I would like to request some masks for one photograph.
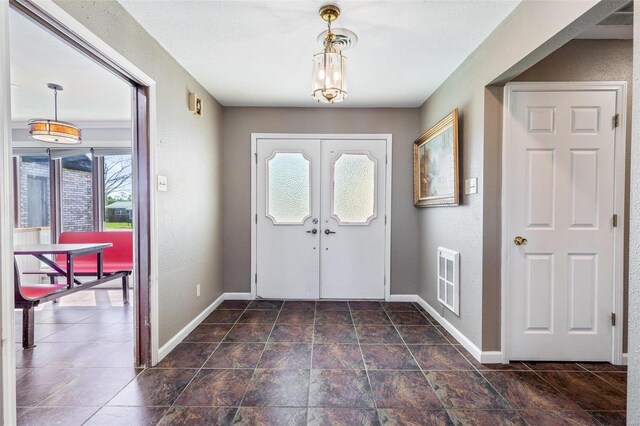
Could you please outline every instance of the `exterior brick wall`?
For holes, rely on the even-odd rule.
[[[49,202],[50,198],[49,175],[49,167],[48,162],[24,161],[19,161],[19,192],[20,196],[19,201],[19,226],[25,228],[39,226],[49,226],[50,222],[50,215]],[[30,224],[29,199],[29,181],[33,179],[43,179],[44,196],[42,201],[47,203],[45,216],[37,224],[32,221],[40,214],[32,211]],[[38,194],[32,194],[32,196],[38,196]]]
[[[93,231],[92,183],[92,173],[64,168],[62,171],[62,224],[63,231]]]

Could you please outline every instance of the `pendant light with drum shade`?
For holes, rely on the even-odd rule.
[[[31,137],[40,141],[59,144],[77,144],[81,143],[81,132],[80,128],[71,123],[60,121],[58,119],[57,97],[58,91],[62,91],[63,87],[57,84],[50,83],[46,86],[54,91],[54,119],[34,119],[29,121],[28,126],[28,130]]]
[[[340,9],[334,5],[325,5],[319,9],[319,15],[328,24],[328,29],[317,38],[322,41],[324,47],[323,51],[313,56],[312,63],[312,95],[318,102],[329,103],[343,102],[347,96],[346,71],[347,59],[341,52],[355,45],[357,38],[353,32],[345,29],[337,29],[332,31],[331,24],[340,16]]]

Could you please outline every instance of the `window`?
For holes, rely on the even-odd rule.
[[[22,156],[17,158],[17,169],[16,178],[17,200],[16,213],[18,216],[16,222],[17,227],[23,228],[42,227],[46,227],[50,226],[50,165],[48,156]]]
[[[94,231],[93,218],[93,175],[92,156],[91,153],[80,155],[61,158],[62,172],[61,171],[62,188],[61,199],[62,225],[62,231]]]
[[[366,225],[376,217],[376,161],[367,153],[341,153],[333,162],[333,179],[331,203],[332,207],[332,216],[342,225]]]
[[[305,220],[310,217],[310,161],[301,152],[275,152],[267,161],[267,216],[277,225],[304,224]]]
[[[106,155],[103,157],[104,201],[104,222],[103,227],[105,231],[115,231],[132,230],[132,167],[131,154],[125,155]]]

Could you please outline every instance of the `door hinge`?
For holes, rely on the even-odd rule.
[[[611,313],[611,325],[614,326],[616,325],[616,315],[615,313]]]
[[[255,217],[255,222],[257,225],[258,221],[258,216],[256,212]]]
[[[388,156],[389,155],[385,154],[385,165],[389,164],[388,163]]]
[[[616,128],[620,126],[620,114],[618,113],[616,113],[613,118],[613,122],[614,128]]]
[[[612,225],[614,228],[618,226],[618,215],[616,214],[614,214],[612,220]]]
[[[254,276],[254,283],[258,284],[257,283],[257,273],[255,273]]]
[[[385,215],[385,226],[387,223],[387,215]]]
[[[258,157],[257,153],[254,153],[255,161],[256,165],[258,162]]]

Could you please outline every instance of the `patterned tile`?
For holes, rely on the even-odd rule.
[[[334,324],[353,324],[350,311],[317,311],[315,318],[315,323],[319,325]]]
[[[103,407],[96,413],[92,417],[85,425],[102,426],[106,425],[113,426],[146,425],[150,426],[158,424],[161,419],[167,410],[167,407]]]
[[[373,392],[378,408],[415,408],[429,410],[437,410],[443,408],[433,389],[420,371],[370,371],[369,375]]]
[[[250,383],[246,393],[242,402],[242,406],[270,406],[307,407],[309,383],[309,370],[256,369]]]
[[[360,343],[365,344],[403,344],[403,341],[393,325],[357,325],[356,328],[357,335]]]
[[[183,425],[231,425],[236,414],[237,409],[229,407],[172,407],[167,412],[159,424],[164,426]]]
[[[174,405],[183,406],[238,406],[246,390],[254,370],[244,369],[202,369],[198,373],[176,401]]]
[[[276,324],[269,338],[269,342],[281,342],[304,343],[311,343],[313,339],[313,325],[280,325]]]
[[[361,351],[359,346],[354,344],[315,344],[313,348],[313,361],[312,368],[317,369],[363,369],[364,367]]]
[[[247,309],[259,309],[280,310],[284,303],[285,302],[277,300],[254,300],[248,305]]]
[[[549,384],[543,380],[534,372],[528,372],[524,371],[516,372],[484,372],[484,376],[489,382],[510,404],[513,408],[518,409],[563,410],[569,410],[580,411],[580,407],[575,403],[555,389]]]
[[[98,409],[98,407],[37,407],[28,409],[18,420],[17,425],[39,425],[46,426],[55,424],[68,426],[83,425]]]
[[[264,343],[221,343],[213,353],[204,366],[204,368],[255,368],[257,365],[265,345]]]
[[[312,370],[309,394],[309,407],[352,407],[373,408],[375,407],[373,398],[367,377],[367,373],[363,370]]]
[[[218,310],[225,310],[229,309],[238,310],[243,310],[247,308],[247,307],[251,302],[247,300],[225,300],[215,309]]]
[[[445,407],[448,409],[464,408],[471,409],[507,409],[511,408],[507,402],[502,398],[480,374],[474,371],[428,371],[425,375]]]
[[[595,375],[606,381],[610,384],[616,387],[621,391],[626,392],[627,388],[627,372],[599,372]]]
[[[311,344],[281,343],[268,343],[265,348],[263,355],[258,364],[258,368],[298,369],[309,368],[311,361]]]
[[[455,425],[491,425],[514,426],[526,426],[527,424],[516,411],[510,410],[447,410]]]
[[[390,369],[393,370],[417,370],[419,369],[411,354],[405,345],[385,345],[363,344],[361,348],[367,369],[372,370]]]
[[[232,324],[200,324],[184,339],[184,342],[218,342],[222,341],[227,333],[232,328]]]
[[[372,409],[342,408],[309,408],[309,414],[308,425],[312,426],[349,425],[380,425],[376,411]]]
[[[316,304],[316,311],[350,311],[349,307],[348,302],[344,301],[318,301]]]
[[[180,343],[159,363],[153,368],[201,368],[217,347],[217,343]]]
[[[438,330],[436,326],[415,326],[401,325],[396,327],[406,344],[427,344],[432,345],[439,344],[437,345],[451,344]]]
[[[410,302],[382,302],[383,308],[388,312],[399,312],[403,311],[410,312],[418,312],[418,309]]]
[[[238,320],[238,323],[264,323],[273,324],[278,316],[279,312],[278,310],[245,310],[244,312]]]
[[[556,425],[561,426],[595,426],[600,424],[585,411],[553,411],[531,410],[521,410],[517,412],[529,425],[536,426]]]
[[[578,363],[581,367],[589,371],[594,372],[627,372],[627,365],[614,365],[610,363]]]
[[[244,311],[242,310],[214,310],[202,323],[235,323]]]
[[[365,325],[373,324],[380,325],[391,324],[391,321],[388,316],[383,310],[378,311],[364,310],[359,311],[351,311],[353,322],[357,325]]]
[[[439,323],[435,322],[432,322],[437,328],[440,333],[445,336],[446,339],[452,344],[456,345],[460,345],[460,342],[459,342],[443,327],[437,324]]]
[[[381,423],[382,424],[390,426],[421,426],[425,425],[444,426],[453,425],[446,411],[442,410],[405,409],[379,409],[378,413]]]
[[[292,426],[301,426],[306,425],[307,409],[303,408],[269,407],[240,407],[236,416],[234,424],[239,425],[262,425],[266,426],[268,425],[279,426],[283,425]]]
[[[477,361],[463,346],[459,345],[453,345],[477,370],[482,371],[532,371],[525,363],[521,362],[511,362],[507,364],[498,363],[492,364],[483,364]]]
[[[535,371],[584,371],[586,370],[576,363],[566,362],[526,362],[526,366]]]
[[[373,310],[378,311],[383,310],[382,303],[375,301],[349,301],[348,303],[351,311],[359,311],[363,310],[368,311]]]
[[[598,386],[593,385],[596,378],[592,373],[586,372],[548,372],[544,371],[538,373],[540,376],[561,392],[576,402],[585,410],[604,411],[626,410],[626,393],[611,385],[603,381],[597,382]]]
[[[599,422],[603,425],[616,426],[623,426],[627,425],[627,419],[625,411],[591,411],[590,414]],[[633,425],[633,423],[629,423],[629,425]]]
[[[457,350],[453,345],[411,345],[409,348],[420,366],[424,370],[474,370],[474,368]]]
[[[132,381],[107,404],[111,406],[168,406],[173,404],[173,403],[195,375],[197,371],[192,369],[146,369],[141,373]]]
[[[313,312],[315,309],[316,301],[291,301],[287,300],[282,307],[283,311],[293,310],[302,311],[309,311]]]
[[[358,343],[355,330],[354,325],[316,325],[314,333],[314,342],[319,343]]]
[[[235,324],[224,339],[224,342],[266,342],[273,327],[271,324]]]
[[[415,312],[393,311],[388,311],[388,315],[394,324],[399,325],[431,325],[431,323],[422,315],[416,310]]]
[[[308,325],[313,325],[315,318],[315,311],[313,310],[306,311],[298,310],[287,310],[289,311],[282,310],[279,315],[276,322],[277,324]]]

